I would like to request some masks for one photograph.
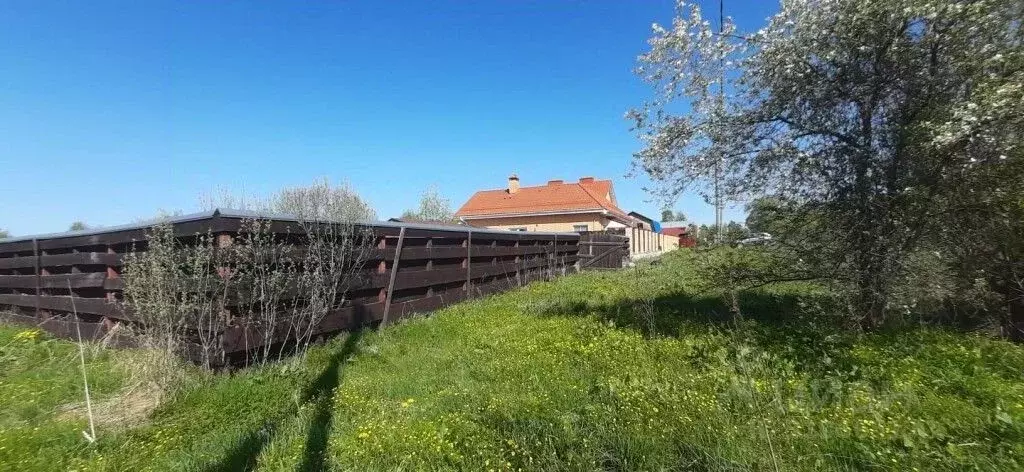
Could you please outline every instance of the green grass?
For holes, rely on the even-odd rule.
[[[377,332],[358,333],[317,348],[303,358],[228,374],[211,375],[189,370],[183,386],[140,424],[101,426],[97,445],[87,445],[81,435],[85,420],[62,412],[62,406],[82,401],[74,345],[64,341],[14,339],[21,328],[0,328],[0,394],[6,405],[0,415],[0,464],[20,470],[317,470],[324,467],[340,470],[811,470],[834,469],[937,470],[1020,470],[1024,448],[1024,348],[1001,341],[923,327],[858,336],[837,328],[829,295],[811,285],[790,284],[742,294],[743,322],[738,325],[720,322],[727,313],[718,295],[704,291],[694,255],[686,250],[640,270],[581,274],[457,306]],[[90,377],[100,402],[115,397],[126,382],[124,370],[137,351],[90,350]]]

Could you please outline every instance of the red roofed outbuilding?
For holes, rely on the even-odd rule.
[[[661,232],[663,234],[670,236],[674,236],[679,238],[679,247],[694,247],[696,244],[695,235],[689,234],[689,228],[686,226],[663,226]]]

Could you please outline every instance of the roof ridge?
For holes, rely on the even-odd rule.
[[[505,189],[477,190],[455,213],[459,216],[474,216],[508,214],[532,211],[572,211],[576,212],[584,210],[603,213],[621,221],[632,221],[631,217],[614,202],[613,180],[609,179],[596,180],[590,181],[550,182],[546,185],[526,186],[520,188],[518,192],[510,193]]]
[[[580,182],[576,181],[572,182],[565,182],[564,179],[560,185],[577,185],[581,187],[585,185],[592,185],[606,182],[610,184],[614,184],[613,179],[596,179],[589,182]],[[553,187],[550,183],[541,183],[543,184],[531,185],[526,185],[520,186],[520,190],[527,189],[531,189]],[[509,190],[504,187],[478,190],[474,193],[487,192],[506,192]]]

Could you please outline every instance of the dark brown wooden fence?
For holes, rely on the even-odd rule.
[[[579,261],[578,267],[582,270],[591,269],[605,269],[622,268],[630,253],[630,241],[628,237],[614,232],[602,231],[580,232],[578,257]]]
[[[348,292],[346,305],[328,315],[315,329],[316,334],[326,334],[386,320],[390,322],[418,313],[433,310],[465,299],[505,290],[533,281],[577,270],[580,236],[575,233],[515,232],[455,226],[420,225],[403,223],[378,223],[367,226],[375,244],[356,286]],[[120,302],[123,285],[120,276],[125,255],[132,250],[144,250],[148,227],[144,224],[77,233],[64,233],[0,241],[0,311],[8,310],[13,320],[35,324],[61,336],[74,336],[76,327],[81,329],[83,337],[98,339],[119,324],[133,321]],[[271,232],[293,234],[300,229],[295,220],[222,210],[171,219],[175,235],[184,239],[199,234],[213,234],[220,240],[232,241],[248,218],[271,219]],[[243,319],[234,319],[222,328],[223,349],[229,353],[254,348],[253,340],[263,338]]]

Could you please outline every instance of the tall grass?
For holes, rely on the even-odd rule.
[[[637,271],[580,274],[456,306],[436,314],[310,349],[309,356],[195,381],[196,386],[162,404],[144,424],[102,437],[95,447],[82,447],[80,438],[50,437],[22,428],[18,439],[0,432],[0,444],[27,456],[25,444],[49,443],[50,465],[107,470],[296,470],[888,470],[1020,470],[1024,444],[1024,349],[1017,345],[973,335],[923,328],[865,334],[849,333],[831,315],[830,295],[817,286],[793,283],[738,294],[743,320],[733,320],[729,298],[706,288],[694,256],[683,251]]]

